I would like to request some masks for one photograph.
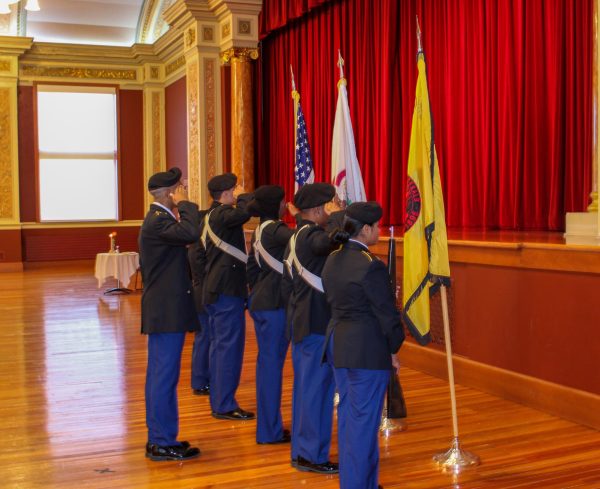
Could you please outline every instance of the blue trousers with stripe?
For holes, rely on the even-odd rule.
[[[165,446],[171,446],[178,445],[177,438],[179,427],[177,392],[177,386],[180,374],[181,356],[185,339],[185,333],[154,333],[148,335],[148,358],[145,389],[146,419],[149,443]]]
[[[209,317],[209,329],[210,341],[209,358],[210,380],[210,401],[212,411],[216,413],[225,413],[237,409],[239,405],[235,399],[235,394],[239,385],[244,351],[245,337],[244,299],[239,297],[220,295],[217,302],[205,306]]]
[[[331,441],[333,417],[333,398],[335,389],[332,366],[329,360],[325,363],[321,363],[323,348],[325,339],[323,335],[311,334],[298,343],[292,344],[292,357],[294,372],[292,407],[292,460],[300,456],[313,463],[324,463],[328,461]]]
[[[375,370],[335,368],[334,373],[340,400],[338,406],[338,436],[340,479],[340,489],[378,489],[379,457],[378,434],[386,389],[389,381],[390,371],[386,370]]]
[[[283,426],[281,412],[282,372],[289,344],[285,334],[286,320],[285,308],[273,310],[251,311],[250,314],[254,321],[258,350],[256,369],[257,426],[256,439],[257,443],[266,443],[280,440],[283,435]]]
[[[192,389],[201,389],[209,385],[210,381],[209,356],[210,339],[208,319],[208,314],[202,311],[198,316],[201,326],[201,330],[195,332],[192,354],[191,381],[191,385]]]

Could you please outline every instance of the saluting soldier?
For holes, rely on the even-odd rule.
[[[282,294],[283,257],[287,245],[294,232],[281,219],[286,209],[283,187],[275,185],[265,185],[256,189],[253,200],[248,204],[247,210],[251,215],[260,217],[260,224],[253,234],[247,267],[248,281],[251,291],[248,307],[254,322],[258,351],[256,370],[257,423],[256,440],[259,444],[285,443],[290,441],[290,431],[283,428],[281,412],[282,372],[290,340],[286,335],[286,316],[285,311],[286,301]]]
[[[209,355],[210,385],[210,400],[213,417],[218,419],[239,420],[255,419],[254,413],[241,409],[235,398],[235,394],[239,385],[245,342],[245,319],[244,310],[247,297],[246,268],[247,258],[243,226],[250,218],[245,208],[252,194],[241,194],[242,190],[237,184],[237,177],[232,172],[212,177],[208,183],[208,189],[213,199],[213,203],[204,217],[201,238],[206,250],[205,278],[203,285],[203,302],[209,317],[210,351]]]
[[[327,257],[332,250],[333,244],[325,229],[329,216],[324,207],[334,198],[335,188],[326,182],[303,185],[294,196],[294,205],[301,211],[295,235],[290,239],[289,252],[286,258],[286,274],[292,277],[292,290],[288,306],[287,323],[291,330],[294,376],[292,414],[292,465],[299,470],[329,474],[338,472],[338,464],[329,461],[333,411],[334,381],[332,367],[329,363],[320,363],[325,339],[325,334],[330,315],[320,275]]]
[[[327,330],[328,352],[334,366],[335,379],[340,398],[338,406],[338,435],[340,482],[341,489],[377,489],[379,461],[378,432],[385,394],[392,366],[400,367],[396,355],[404,339],[404,332],[391,288],[389,274],[383,262],[369,252],[368,246],[377,243],[379,235],[379,221],[382,215],[382,209],[377,202],[359,202],[347,207],[344,222],[344,231],[336,233],[334,240],[343,244],[342,248],[333,252],[327,259],[322,276],[325,292],[333,314]]]
[[[181,460],[199,457],[199,448],[191,447],[188,442],[177,440],[179,427],[177,394],[176,390],[179,378],[181,357],[186,331],[200,328],[194,305],[186,246],[199,239],[198,206],[187,200],[187,192],[180,182],[181,170],[174,168],[166,172],[162,172],[152,175],[148,182],[148,189],[155,199],[142,225],[139,237],[140,265],[144,287],[142,298],[142,333],[148,334],[148,356],[145,387],[146,421],[148,429],[148,442],[146,446],[146,456],[155,461],[168,460]],[[179,222],[173,212],[175,206],[179,212]]]
[[[201,327],[195,334],[192,352],[191,373],[191,385],[193,394],[201,396],[208,396],[210,392],[210,380],[209,357],[210,340],[208,318],[206,311],[202,302],[202,292],[205,275],[206,255],[204,247],[200,240],[189,247],[188,254],[191,270],[194,300]],[[200,231],[201,233],[203,218],[207,211],[199,211]]]

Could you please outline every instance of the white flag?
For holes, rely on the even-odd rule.
[[[346,79],[342,76],[338,83],[338,98],[334,124],[332,144],[332,183],[336,188],[338,197],[349,204],[355,202],[367,200],[361,173],[357,157],[349,109],[346,86]],[[340,64],[344,62],[340,59]]]

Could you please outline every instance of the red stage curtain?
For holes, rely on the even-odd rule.
[[[592,106],[592,0],[407,0],[400,2],[396,0],[335,0],[274,32],[262,41],[260,64],[257,71],[258,107],[258,181],[283,184],[290,198],[293,192],[294,133],[289,67],[292,63],[307,125],[317,179],[329,181],[332,128],[337,94],[337,51],[340,47],[346,62],[345,70],[358,155],[369,198],[379,200],[385,209],[384,224],[403,224],[406,168],[417,73],[415,19],[418,14],[423,35],[436,140],[449,227],[461,228],[563,230],[565,212],[585,210],[591,188]],[[264,5],[290,5],[296,2],[282,0]],[[263,22],[275,26],[275,22],[263,14]]]
[[[263,0],[263,8],[259,15],[260,37],[263,38],[271,32],[285,25],[289,22],[302,16],[314,8],[332,1],[333,0]]]

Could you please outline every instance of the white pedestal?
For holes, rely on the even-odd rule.
[[[566,230],[565,234],[566,244],[585,245],[595,245],[600,246],[599,216],[597,212],[584,212],[580,213],[566,213]]]

